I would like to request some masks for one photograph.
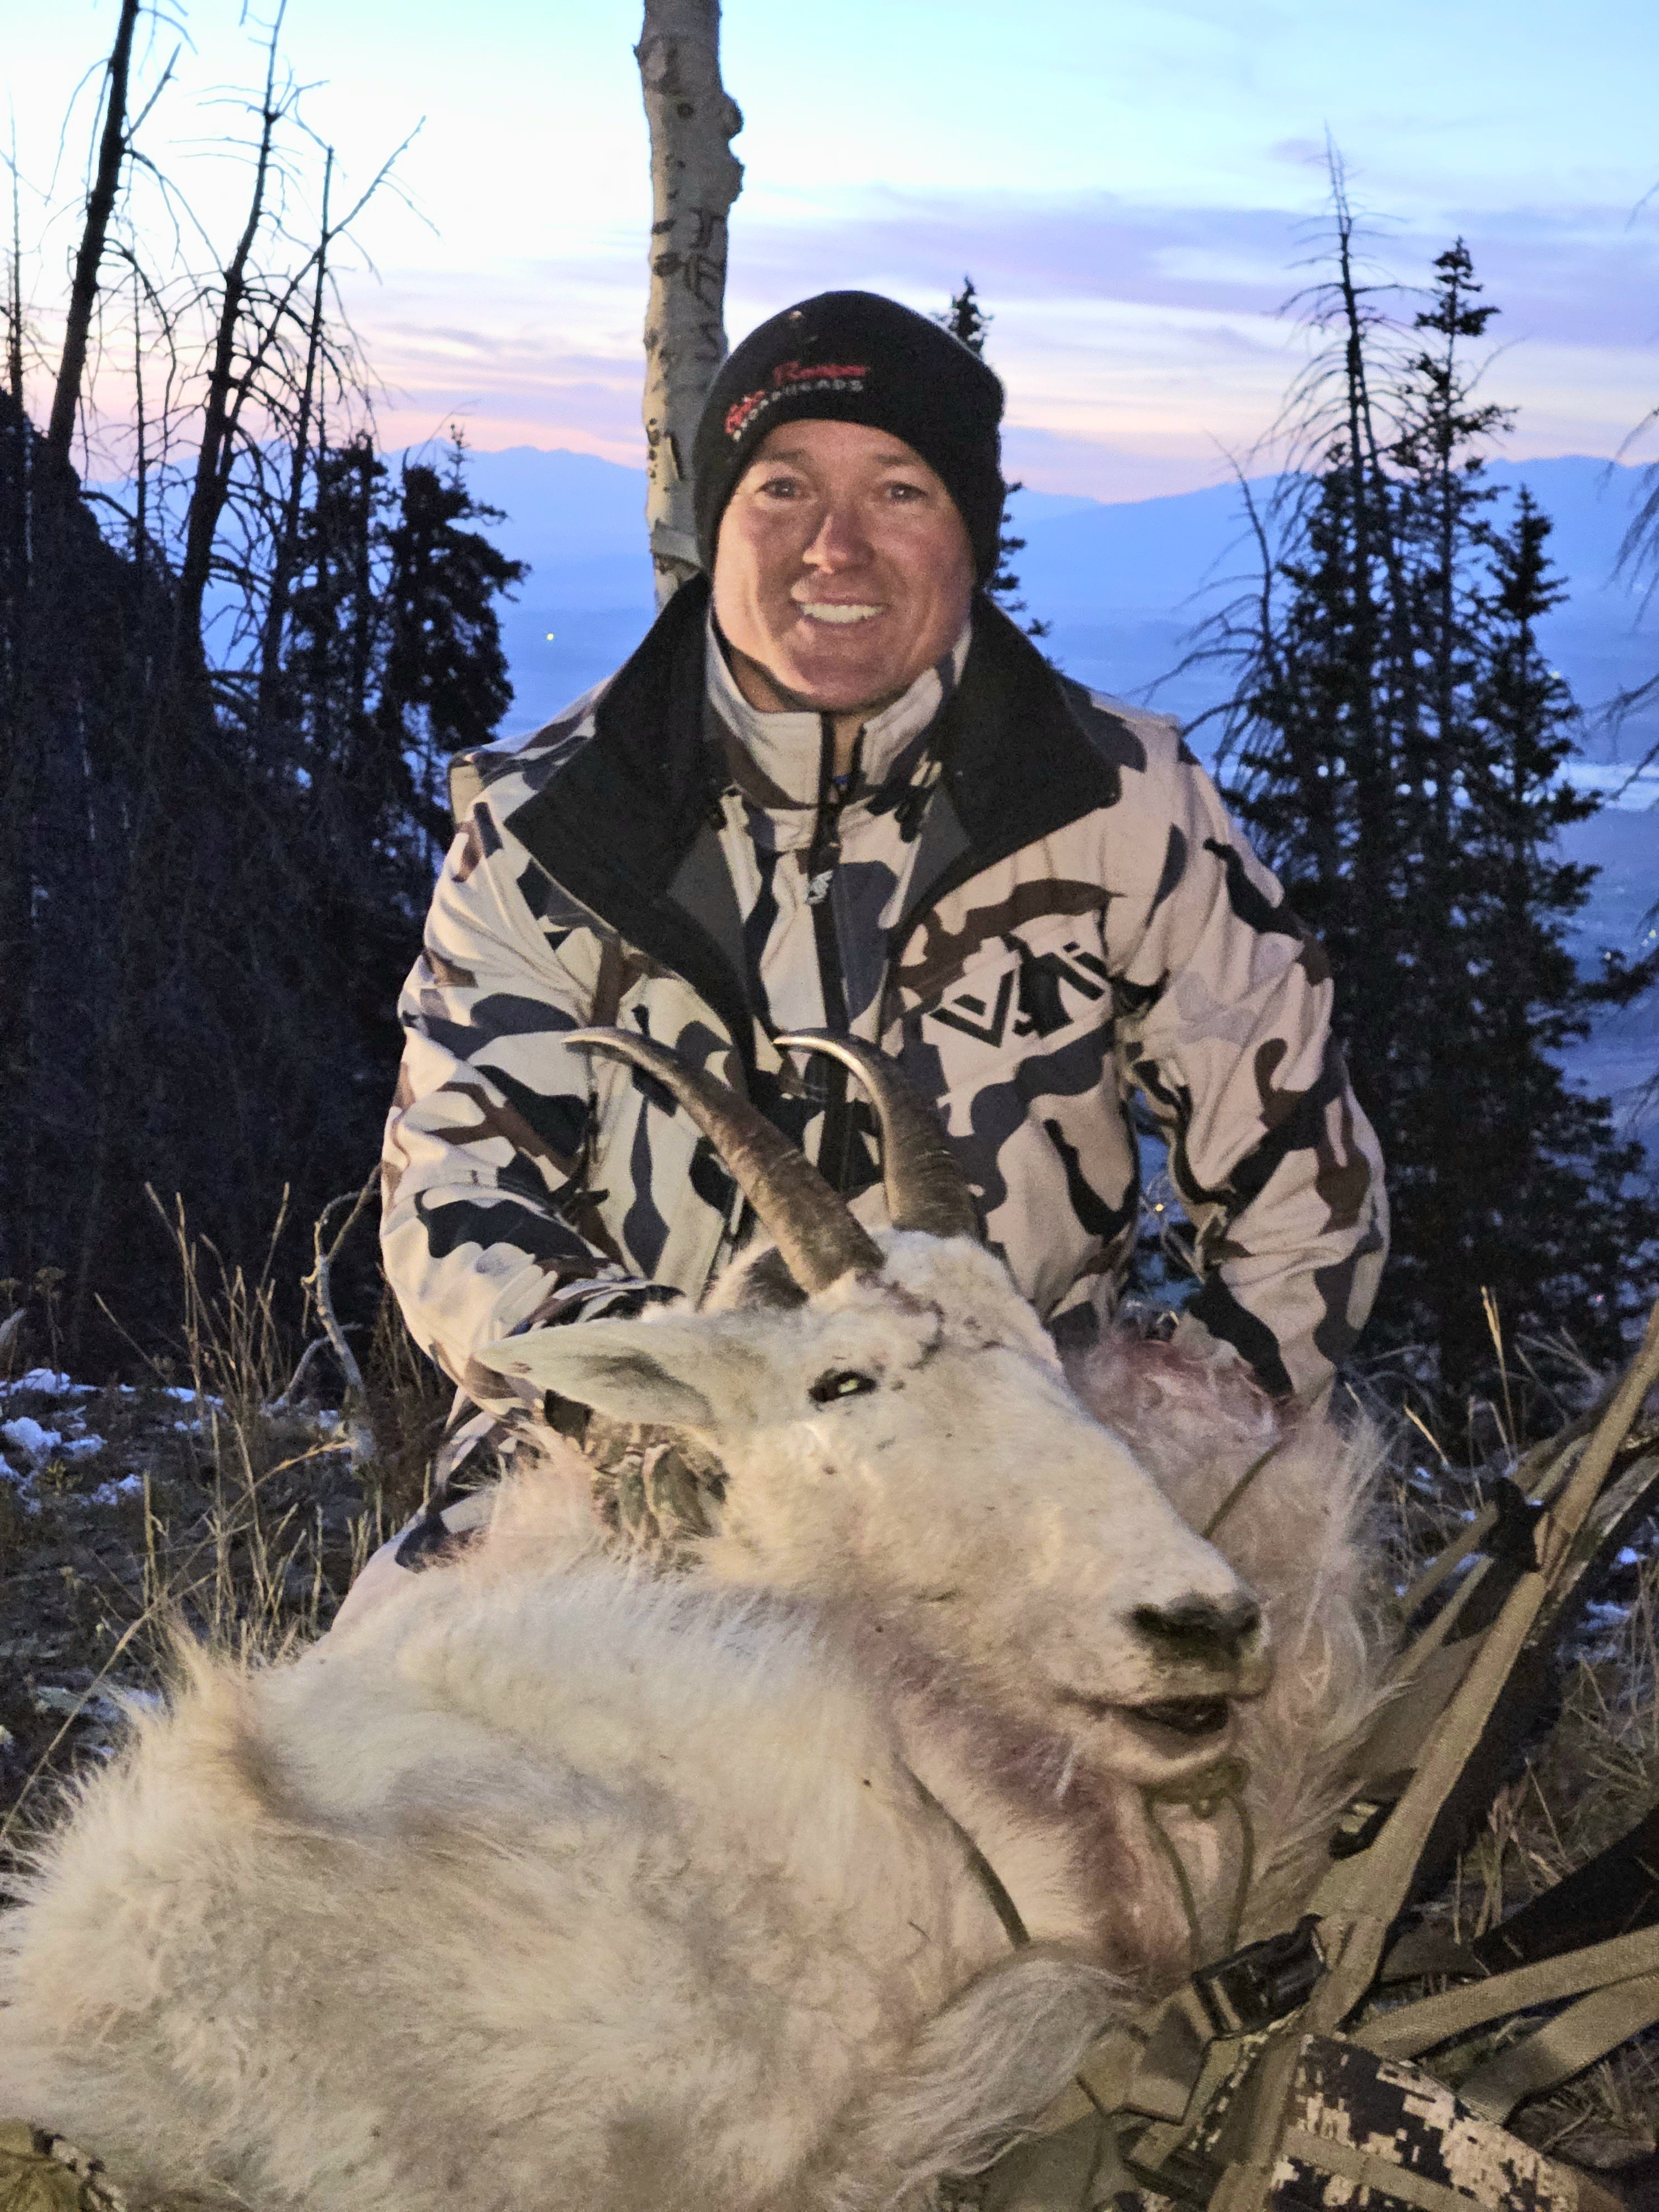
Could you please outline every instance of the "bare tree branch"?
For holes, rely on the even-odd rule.
[[[254,178],[245,228],[222,273],[222,291],[179,584],[175,658],[198,672],[203,663],[202,615],[216,536],[225,501],[227,430],[233,390],[235,346],[247,283],[248,265],[263,220],[276,129],[289,102],[276,103],[278,40],[286,3],[282,0],[270,28]]]

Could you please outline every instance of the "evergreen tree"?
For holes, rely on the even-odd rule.
[[[286,672],[307,775],[313,787],[336,784],[360,832],[382,855],[407,846],[423,885],[430,874],[432,842],[447,843],[448,822],[441,770],[448,754],[486,741],[513,699],[495,602],[526,573],[467,523],[502,519],[473,499],[465,480],[465,448],[456,439],[444,475],[427,464],[404,462],[394,500],[383,465],[364,438],[319,456],[314,497],[301,526]]]
[[[986,336],[992,318],[984,312],[970,276],[964,275],[961,291],[952,295],[948,311],[934,318],[978,356],[983,357]],[[1014,556],[1025,547],[1026,540],[1006,528],[999,537],[996,568],[986,588],[1011,616],[1018,617],[1030,611],[1020,593],[1019,579],[1011,565]],[[1052,623],[1033,617],[1024,626],[1028,635],[1040,639],[1051,634]],[[1006,485],[1010,497],[1024,488],[1018,480]]]
[[[1641,1146],[1616,1141],[1607,1103],[1571,1088],[1556,1055],[1585,1034],[1598,1006],[1627,1002],[1650,984],[1659,964],[1604,955],[1600,977],[1583,977],[1565,940],[1565,927],[1583,907],[1595,871],[1563,860],[1555,848],[1556,831],[1596,811],[1600,799],[1577,790],[1560,773],[1575,749],[1578,710],[1539,644],[1538,623],[1566,596],[1547,559],[1550,522],[1523,489],[1508,530],[1482,529],[1485,580],[1474,620],[1474,716],[1481,741],[1471,770],[1469,811],[1480,825],[1468,865],[1480,894],[1469,955],[1479,1054],[1498,1112],[1486,1132],[1470,1116],[1455,1163],[1474,1219],[1463,1270],[1490,1284],[1502,1306],[1507,1285],[1527,1286],[1547,1314],[1571,1326],[1602,1312],[1615,1317],[1624,1297],[1643,1290],[1639,1254],[1647,1246],[1649,1285],[1659,1260],[1653,1245],[1659,1218],[1636,1182],[1644,1163]],[[1601,1331],[1610,1357],[1616,1348],[1610,1331]]]
[[[411,766],[416,813],[431,838],[446,842],[449,812],[441,770],[449,754],[485,743],[513,699],[495,603],[528,573],[480,533],[462,525],[503,520],[501,511],[476,502],[465,482],[465,445],[455,433],[445,475],[428,465],[404,463],[398,516],[387,537],[386,639],[377,717],[383,750],[395,750]]]
[[[1376,1343],[1428,1347],[1426,1379],[1462,1392],[1493,1357],[1487,1300],[1509,1329],[1567,1329],[1588,1352],[1610,1360],[1659,1261],[1659,1213],[1637,1187],[1640,1148],[1615,1142],[1607,1104],[1570,1088],[1554,1055],[1585,1031],[1595,1005],[1634,995],[1648,975],[1611,960],[1599,979],[1581,978],[1565,939],[1593,873],[1557,857],[1556,833],[1596,807],[1561,774],[1573,748],[1577,710],[1538,648],[1538,623],[1565,594],[1547,560],[1548,521],[1526,496],[1507,528],[1492,522],[1482,449],[1508,417],[1475,398],[1468,350],[1491,319],[1462,240],[1437,259],[1430,302],[1392,353],[1354,278],[1353,234],[1338,180],[1334,313],[1340,342],[1315,466],[1294,488],[1285,542],[1248,617],[1239,684],[1227,714],[1230,797],[1334,961],[1339,1020],[1359,1097],[1377,1124],[1389,1169],[1395,1249],[1373,1328]],[[1237,647],[1237,609],[1222,621],[1222,646]]]
[[[289,745],[298,769],[302,831],[296,842],[310,909],[304,937],[317,999],[350,1018],[332,1047],[340,1083],[381,1097],[389,1094],[398,1046],[394,1004],[420,933],[437,855],[447,841],[447,813],[439,775],[447,753],[486,741],[512,700],[494,602],[525,571],[463,522],[497,519],[469,494],[459,441],[452,447],[447,473],[405,461],[393,495],[386,467],[365,437],[318,456],[313,498],[302,520],[281,696],[294,719]]]
[[[313,498],[299,525],[298,577],[292,592],[283,700],[308,779],[340,778],[380,828],[386,811],[409,797],[408,778],[392,775],[390,789],[362,789],[374,750],[374,711],[384,648],[384,551],[387,529],[386,469],[366,435],[317,454]]]

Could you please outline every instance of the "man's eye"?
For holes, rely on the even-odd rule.
[[[906,483],[893,483],[887,487],[889,499],[904,504],[925,500],[928,496],[923,488]]]
[[[785,478],[768,480],[759,487],[762,493],[769,497],[787,499],[794,497],[801,489],[795,480]]]

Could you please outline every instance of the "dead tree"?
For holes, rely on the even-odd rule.
[[[204,672],[202,611],[211,571],[214,546],[227,501],[235,453],[231,416],[239,392],[236,362],[252,258],[264,219],[266,194],[270,180],[276,129],[292,106],[292,92],[278,96],[276,81],[282,11],[279,7],[267,45],[265,80],[248,211],[244,228],[220,276],[219,307],[202,412],[201,431],[179,580],[176,653],[191,673]]]
[[[320,231],[314,257],[314,279],[295,405],[288,480],[276,536],[261,635],[258,675],[259,720],[268,720],[273,708],[289,599],[297,555],[313,419],[318,409],[320,376],[323,369],[330,252],[334,235],[329,226],[334,158],[332,147],[326,149],[322,192]]]
[[[98,161],[88,197],[66,319],[64,339],[47,432],[47,449],[56,463],[68,460],[78,406],[100,270],[127,151],[127,96],[133,35],[139,12],[139,0],[123,0],[114,44],[107,66],[105,115]]]
[[[647,518],[659,606],[698,568],[690,469],[693,437],[704,399],[726,352],[723,312],[730,209],[741,187],[743,169],[728,144],[742,126],[741,112],[722,87],[719,66],[719,0],[646,0],[642,36],[635,50],[650,134],[653,195],[649,297],[644,333],[646,363],[643,414],[647,446]]]

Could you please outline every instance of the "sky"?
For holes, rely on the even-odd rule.
[[[1640,0],[837,0],[834,7],[726,0],[724,79],[744,111],[744,191],[733,212],[726,324],[733,341],[776,307],[827,287],[868,286],[931,310],[970,271],[994,318],[988,352],[1008,386],[1007,465],[1033,488],[1121,501],[1217,482],[1267,433],[1309,340],[1283,305],[1314,277],[1327,137],[1341,149],[1379,277],[1421,285],[1435,254],[1462,234],[1501,313],[1482,395],[1519,410],[1510,453],[1614,454],[1659,400],[1659,9]],[[458,420],[477,447],[563,447],[636,463],[649,191],[629,0],[289,0],[283,33],[311,126],[359,188],[417,124],[390,192],[368,211],[346,299],[381,390],[377,417],[385,444],[416,443]],[[46,362],[93,120],[94,68],[112,35],[116,0],[9,1],[0,72],[17,149],[27,289]],[[243,121],[227,89],[253,82],[258,53],[236,0],[196,0],[150,34],[143,83],[181,51],[140,141],[220,241],[234,224],[243,179],[224,146]],[[1652,434],[1626,456],[1659,457]]]

